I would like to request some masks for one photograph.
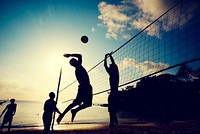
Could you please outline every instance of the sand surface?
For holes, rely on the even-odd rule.
[[[144,123],[140,123],[120,124],[115,128],[114,133],[115,134],[200,134],[200,121],[198,120],[190,120],[184,121],[178,120],[180,121],[173,121],[168,125],[160,123],[152,122]],[[66,125],[57,126],[55,127],[55,131],[53,132],[49,132],[49,134],[108,134],[109,132],[109,128],[108,124],[83,124],[85,125],[77,124],[70,124],[72,125],[64,124]],[[42,134],[42,127],[32,127],[28,128],[12,128],[11,133],[12,134]],[[5,128],[3,133],[7,133]]]

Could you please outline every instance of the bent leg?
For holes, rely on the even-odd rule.
[[[78,107],[75,109],[71,110],[72,116],[71,120],[73,123],[73,121],[75,117],[77,112],[86,108],[92,106],[92,97],[93,99],[92,90],[92,86],[89,84],[85,84],[87,85],[79,85],[79,91],[77,97],[79,101],[79,107]]]
[[[71,120],[73,123],[73,121],[75,117],[77,112],[86,108],[92,106],[92,103],[83,103],[83,104],[76,108],[77,109],[73,109],[71,110],[72,116]]]
[[[61,113],[57,119],[57,123],[59,124],[60,123],[62,119],[68,111],[77,105],[78,105],[75,101],[67,107],[62,114]]]
[[[64,111],[62,114],[64,115],[70,110],[77,105],[77,104],[73,102],[73,103],[68,106]]]

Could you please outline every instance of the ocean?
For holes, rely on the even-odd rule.
[[[44,102],[30,101],[18,101],[14,102],[17,104],[17,110],[15,116],[14,115],[12,126],[17,127],[27,127],[42,126],[43,124],[42,120],[43,108]],[[97,106],[92,106],[92,107],[84,109],[78,113],[77,114],[75,118],[74,123],[78,124],[85,123],[83,124],[102,123],[108,123],[109,121],[109,115],[107,109],[108,108]],[[63,119],[61,123],[62,124],[70,124],[71,122],[71,112],[68,112]],[[63,110],[69,105],[66,103],[62,103],[64,104],[58,104],[57,106],[61,112],[65,111]],[[7,101],[7,102],[1,105],[0,106],[0,111],[1,113],[8,103],[9,105],[9,101]],[[3,115],[0,119],[0,123],[2,123],[3,117]],[[56,114],[56,119],[58,115],[59,114]],[[56,124],[57,124],[56,120],[55,123]]]
[[[56,121],[56,120],[55,121],[54,129],[58,130],[81,129],[89,129],[93,127],[97,127],[102,126],[109,125],[109,114],[107,108],[107,107],[96,106],[92,106],[92,107],[87,108],[78,112],[73,123],[71,121],[71,112],[68,112],[63,119],[60,124],[59,126]],[[15,116],[13,117],[12,128],[16,129],[31,128],[39,129],[43,129],[42,114],[43,116],[43,108],[44,102],[30,101],[16,101],[17,106],[17,110]],[[136,117],[140,117],[139,116],[132,113],[124,112],[119,112],[118,114],[119,124],[130,124],[140,123],[144,122],[140,119]],[[60,111],[63,112],[65,108],[70,104],[68,103],[58,103],[57,106]],[[9,102],[8,100],[7,102],[1,105],[0,106],[0,114]],[[3,117],[3,115],[0,119],[0,123],[2,123]],[[56,114],[56,118],[57,120],[58,115],[59,114]]]

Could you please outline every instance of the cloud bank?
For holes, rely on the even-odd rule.
[[[103,26],[107,27],[107,32],[106,37],[108,38],[112,38],[117,39],[120,37],[122,37],[129,40],[130,36],[128,33],[132,30],[141,30],[144,28],[156,19],[171,7],[179,1],[180,0],[124,0],[122,1],[118,5],[110,4],[109,4],[105,2],[100,2],[98,6],[98,7],[100,14],[98,17],[102,22],[99,26]],[[179,25],[172,23],[180,18],[180,12],[178,8],[174,14],[164,19],[159,19],[160,23],[158,23],[151,28],[146,29],[146,33],[151,36],[155,36],[159,38],[160,34],[158,31],[160,28],[165,31],[169,31],[170,30],[186,23],[188,21],[181,21]],[[186,14],[182,13],[183,17]],[[189,15],[190,19],[192,15]]]
[[[107,26],[107,32],[106,37],[108,38],[112,38],[117,39],[117,33],[121,33],[121,32],[125,31],[126,27],[126,23],[132,19],[124,13],[124,7],[122,6],[117,6],[108,4],[105,2],[101,2],[98,6],[99,10],[101,14],[98,18],[103,21],[103,25]]]
[[[130,67],[136,69],[137,69],[143,72],[143,75],[145,75],[149,74],[153,72],[158,72],[156,71],[162,70],[168,67],[169,67],[169,65],[164,63],[158,62],[160,63],[157,63],[150,61],[139,62],[134,59],[130,58],[124,58],[124,60],[119,63],[118,66],[120,70],[126,69],[126,68]]]

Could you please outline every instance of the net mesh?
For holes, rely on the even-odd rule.
[[[171,73],[175,73],[172,68],[174,68],[178,65],[187,62],[199,61],[200,55],[200,30],[199,26],[200,22],[200,0],[183,0],[177,4],[173,7],[167,11],[157,19],[142,30],[132,38],[120,47],[117,50],[113,51],[113,57],[118,66],[120,74],[120,87],[125,86],[140,79],[141,78],[152,74],[157,75],[166,71]],[[94,91],[94,95],[100,94],[109,90],[108,75],[105,70],[102,60],[96,65],[88,71],[90,78]],[[70,89],[72,85],[77,85],[77,81],[60,90],[62,91],[69,88]]]

